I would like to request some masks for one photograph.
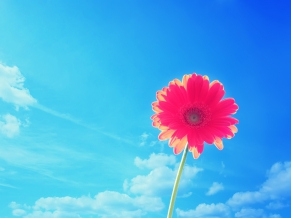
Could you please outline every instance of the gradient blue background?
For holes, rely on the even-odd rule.
[[[287,1],[216,0],[154,1],[120,0],[80,1],[32,1],[1,0],[0,5],[0,60],[3,66],[16,66],[25,78],[24,86],[38,102],[38,106],[28,106],[28,110],[21,107],[17,110],[12,102],[0,101],[0,118],[3,125],[4,114],[11,114],[21,122],[18,132],[9,137],[3,132],[0,136],[0,218],[25,217],[83,217],[166,217],[171,188],[158,179],[153,184],[157,186],[151,194],[128,191],[124,184],[139,175],[148,176],[156,168],[140,169],[134,163],[135,158],[150,160],[151,153],[173,160],[173,150],[167,146],[167,142],[157,142],[159,131],[151,126],[151,104],[155,99],[155,93],[174,79],[193,72],[209,76],[210,80],[218,79],[225,87],[227,97],[234,97],[240,108],[235,117],[239,119],[238,132],[232,140],[224,140],[225,148],[220,152],[213,146],[206,146],[204,153],[196,161],[189,155],[186,164],[193,169],[202,169],[199,173],[190,175],[190,180],[181,186],[180,195],[185,195],[176,200],[176,207],[186,213],[175,212],[174,217],[231,217],[251,217],[288,218],[291,213],[291,185],[284,187],[273,196],[263,197],[256,201],[245,200],[236,208],[228,203],[235,193],[257,192],[268,181],[270,168],[276,163],[283,167],[272,184],[279,187],[283,184],[291,184],[290,125],[291,97],[290,83],[291,75],[291,4]],[[74,200],[88,195],[91,200],[96,195],[107,191],[123,194],[132,198],[145,196],[158,199],[161,207],[149,209],[129,203],[125,206],[108,195],[102,203],[106,210],[83,207],[78,208],[70,201],[63,204],[59,201],[53,205],[37,208],[35,202],[41,199],[69,197]],[[202,209],[208,213],[199,212],[198,205],[219,205],[229,211],[224,213],[214,208]],[[210,195],[206,194],[215,181],[220,186],[220,190]],[[174,169],[174,165],[158,166],[162,169]],[[269,206],[272,202],[280,206],[274,209]],[[125,212],[137,210],[136,215]],[[174,161],[178,165],[181,154]],[[173,184],[173,176],[168,179]]]

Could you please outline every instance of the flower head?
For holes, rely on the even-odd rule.
[[[189,75],[184,75],[182,82],[176,78],[170,82],[168,87],[164,87],[163,89],[158,91],[156,95],[157,101],[152,104],[153,109],[156,113],[151,118],[153,121],[153,126],[161,130],[159,137],[160,141],[169,139],[169,146],[174,148],[174,153],[178,154],[185,148],[187,141],[189,150],[192,152],[194,158],[198,158],[203,151],[204,146],[204,142],[215,145],[219,150],[223,149],[222,138],[232,138],[237,131],[236,125],[238,120],[230,116],[236,113],[238,106],[233,98],[222,99],[225,93],[223,85],[217,80],[210,83],[208,77],[195,74]]]

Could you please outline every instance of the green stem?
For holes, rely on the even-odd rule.
[[[173,213],[174,205],[177,193],[178,187],[180,180],[182,172],[186,159],[186,158],[188,151],[188,143],[187,143],[184,150],[182,158],[180,164],[175,181],[174,185],[170,202],[168,212],[167,218],[171,218]]]

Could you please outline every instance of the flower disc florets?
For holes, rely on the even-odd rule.
[[[182,121],[187,125],[193,128],[200,128],[206,125],[210,120],[210,112],[208,108],[204,106],[198,105],[192,104],[194,105],[186,105],[180,109],[180,116]]]
[[[208,77],[195,74],[190,75],[184,75],[182,82],[176,78],[168,84],[170,85],[157,92],[157,101],[152,104],[153,109],[156,113],[151,117],[153,121],[153,126],[161,130],[159,137],[160,140],[164,140],[169,139],[169,146],[173,147],[175,155],[180,153],[188,142],[188,148],[193,154],[194,158],[198,158],[203,151],[204,143],[213,144],[220,150],[223,148],[222,138],[232,138],[237,131],[236,125],[238,120],[230,116],[236,113],[238,107],[233,98],[222,99],[225,93],[223,85],[217,80],[210,83]]]

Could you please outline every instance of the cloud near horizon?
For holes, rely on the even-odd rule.
[[[235,217],[242,218],[248,218],[252,217],[257,218],[281,218],[280,214],[269,213],[263,209],[259,208],[255,209],[250,207],[259,204],[265,204],[265,208],[268,210],[275,210],[289,206],[288,202],[285,202],[285,199],[291,196],[291,161],[287,162],[278,162],[272,165],[270,169],[267,173],[267,178],[266,180],[257,191],[237,192],[224,203],[210,204],[199,204],[195,209],[191,209],[187,211],[177,208],[176,212],[179,217],[183,217],[214,218],[218,217],[223,218],[228,218],[232,217],[230,212],[235,211]]]
[[[138,175],[130,180],[125,188],[125,193],[122,193],[114,191],[105,191],[97,193],[94,197],[87,196],[75,197],[66,196],[64,197],[51,197],[41,198],[35,201],[34,205],[28,206],[24,204],[20,205],[15,202],[11,202],[10,207],[14,216],[20,216],[24,218],[49,217],[51,218],[80,217],[83,215],[97,215],[103,218],[135,218],[147,215],[148,213],[161,211],[165,206],[163,202],[161,193],[165,194],[169,197],[174,182],[177,169],[177,163],[174,155],[167,155],[162,153],[158,154],[152,153],[149,158],[143,160],[137,156],[134,160],[134,165],[146,167],[151,171],[146,175]],[[202,172],[202,169],[195,167],[185,166],[182,179],[180,184],[181,192],[189,195],[189,187],[191,187],[191,182],[198,172]]]
[[[99,193],[93,197],[87,196],[82,196],[78,198],[68,196],[64,197],[47,197],[38,199],[33,206],[20,205],[15,202],[11,202],[10,206],[13,210],[12,212],[14,216],[21,216],[24,218],[31,218],[48,217],[52,218],[69,217],[81,217],[81,215],[97,215],[103,218],[118,217],[139,217],[146,214],[148,212],[154,212],[163,209],[164,205],[160,198],[154,197],[147,197],[143,196],[131,197],[129,195],[111,191],[105,191]]]

